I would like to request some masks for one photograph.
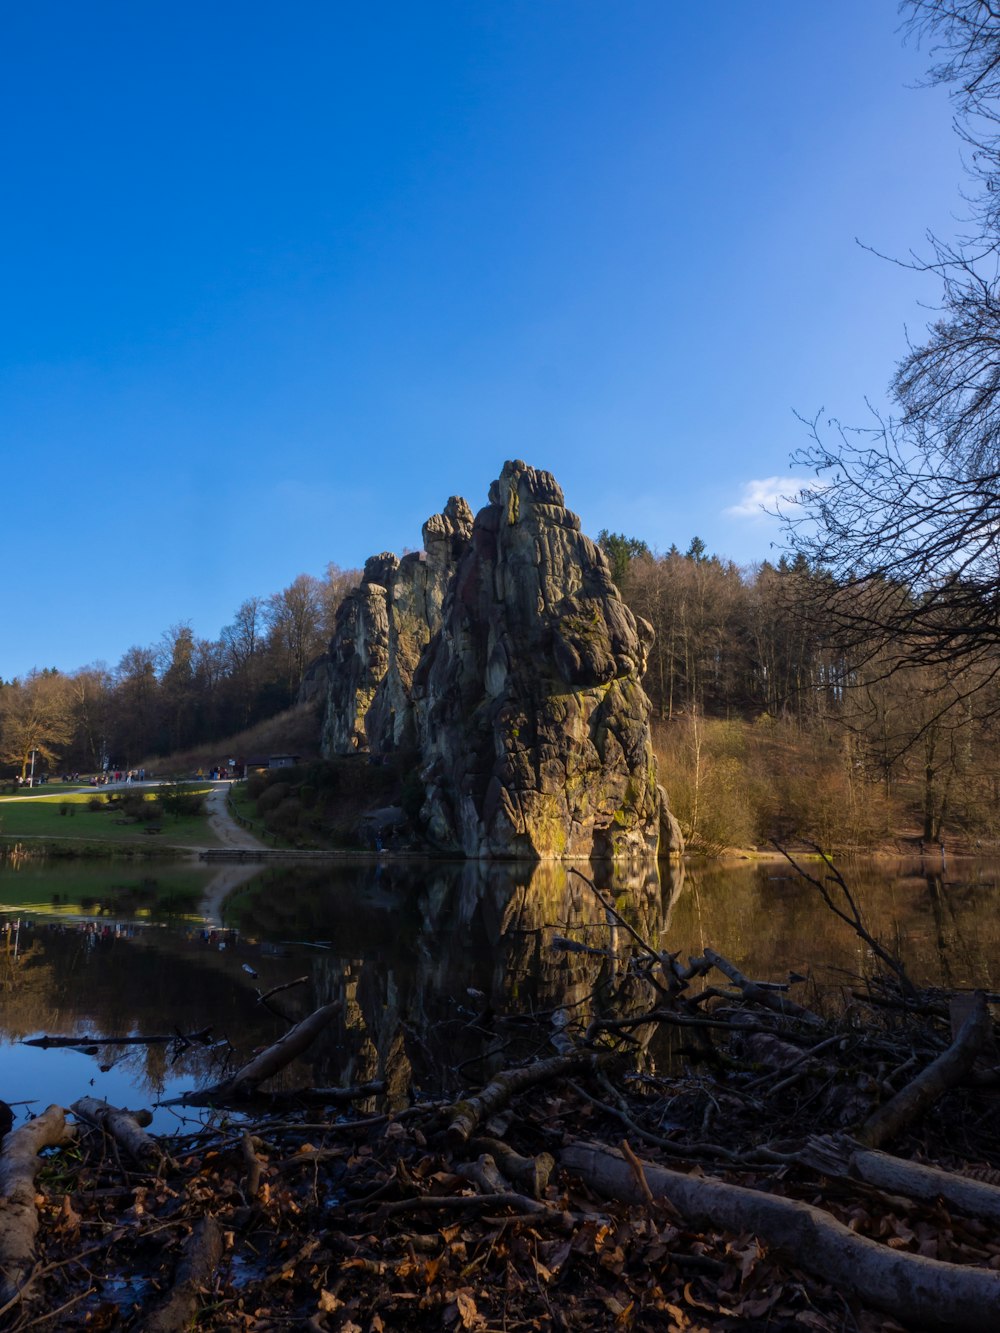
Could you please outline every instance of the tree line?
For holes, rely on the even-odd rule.
[[[863,637],[867,598],[887,598],[885,582],[860,587],[798,553],[744,567],[710,553],[697,537],[686,550],[655,554],[639,539],[602,531],[599,538],[627,605],[652,624],[655,634],[644,684],[656,721],[662,775],[690,840],[704,846],[745,845],[798,834],[833,844],[872,845],[907,827],[927,844],[958,833],[973,839],[1000,836],[1000,651],[943,663],[904,653],[898,640],[879,632]],[[896,584],[892,593],[901,603],[919,601],[920,593]]]
[[[308,665],[328,646],[336,611],[345,592],[356,584],[360,574],[329,564],[323,579],[303,573],[278,593],[245,599],[216,639],[198,638],[186,621],[170,627],[154,645],[129,647],[115,668],[99,662],[68,673],[45,668],[0,685],[0,761],[23,778],[30,772],[33,753],[36,766],[64,771],[98,771],[107,766],[130,767],[142,761],[230,737],[279,713],[295,701]]]

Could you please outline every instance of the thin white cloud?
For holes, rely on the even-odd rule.
[[[817,483],[813,480],[791,477],[772,476],[768,478],[751,480],[741,484],[742,495],[738,503],[726,508],[723,513],[734,517],[765,518],[773,515],[780,504],[786,508],[796,503],[795,498],[801,490],[815,488]]]

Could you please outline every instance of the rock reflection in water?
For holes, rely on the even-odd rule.
[[[636,943],[605,909],[583,879],[565,865],[466,863],[386,866],[366,881],[359,875],[351,891],[322,871],[298,871],[268,878],[242,895],[233,910],[244,934],[280,928],[286,939],[310,937],[328,942],[329,950],[314,960],[312,1004],[343,1000],[343,1017],[317,1051],[316,1081],[327,1085],[385,1079],[393,1103],[404,1101],[414,1086],[426,1093],[485,1080],[497,1069],[535,1052],[551,1054],[548,1035],[564,1026],[581,1032],[597,1011],[647,1005],[650,991],[636,982],[627,965]],[[656,946],[664,918],[664,895],[655,861],[619,881],[604,878],[600,883],[629,925]],[[588,948],[575,952],[552,946],[558,935]]]

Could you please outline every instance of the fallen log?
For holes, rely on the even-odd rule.
[[[70,1144],[75,1136],[75,1127],[67,1125],[63,1108],[52,1104],[35,1119],[7,1134],[0,1146],[0,1314],[18,1302],[26,1289],[34,1262],[34,1248],[39,1224],[35,1201],[34,1179],[41,1165],[38,1155],[43,1148]]]
[[[205,1216],[196,1226],[186,1242],[184,1256],[175,1275],[173,1286],[168,1298],[147,1316],[143,1326],[147,1333],[180,1333],[191,1326],[198,1309],[199,1297],[210,1289],[223,1252],[222,1232],[212,1216]]]
[[[750,1232],[800,1267],[902,1322],[947,1333],[991,1333],[1000,1326],[1000,1272],[960,1266],[893,1249],[854,1232],[818,1207],[703,1176],[690,1176],[643,1161],[641,1171],[654,1198],[662,1195],[690,1225],[742,1233]],[[598,1193],[638,1205],[647,1201],[631,1163],[617,1150],[579,1142],[568,1145],[560,1155],[560,1163]]]
[[[209,1105],[243,1100],[253,1093],[259,1084],[280,1071],[306,1050],[320,1032],[341,1012],[342,1002],[334,1001],[317,1009],[241,1068],[230,1078],[204,1089],[193,1091],[161,1103],[163,1106],[186,1105]]]
[[[1000,1188],[955,1172],[906,1160],[878,1150],[864,1148],[848,1136],[812,1136],[796,1156],[801,1163],[828,1176],[853,1177],[888,1193],[930,1202],[940,1199],[953,1211],[1000,1225]]]
[[[71,1109],[77,1117],[101,1129],[123,1148],[135,1162],[144,1167],[163,1160],[163,1154],[155,1139],[143,1131],[151,1123],[152,1117],[148,1111],[133,1112],[123,1108],[117,1108],[91,1097],[84,1097],[71,1104]]]
[[[922,1113],[948,1089],[958,1083],[970,1071],[992,1032],[990,1017],[984,996],[979,994],[953,1042],[941,1055],[868,1118],[855,1136],[861,1145],[868,1148],[880,1148]]]

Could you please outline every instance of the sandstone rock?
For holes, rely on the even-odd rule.
[[[401,560],[385,554],[367,562],[363,583],[341,604],[328,657],[328,695],[323,737],[324,754],[343,754],[367,746],[377,757],[399,752],[412,756],[426,790],[420,823],[429,842],[441,851],[468,857],[550,859],[655,855],[662,838],[672,852],[679,850],[679,832],[658,786],[649,722],[649,704],[641,685],[653,632],[647,622],[636,619],[621,600],[602,551],[584,535],[552,475],[518,461],[506,463],[475,521],[466,502],[455,497],[423,526],[424,550]]]
[[[413,678],[412,694],[427,797],[423,812],[430,838],[442,849],[468,856],[550,858],[656,854],[660,828],[660,810],[647,700],[640,683],[650,640],[649,626],[640,628],[615,589],[603,552],[580,531],[579,518],[564,507],[562,492],[551,474],[509,461],[490,491],[490,504],[476,516],[468,549],[461,558],[444,605],[441,631],[430,641]]]

